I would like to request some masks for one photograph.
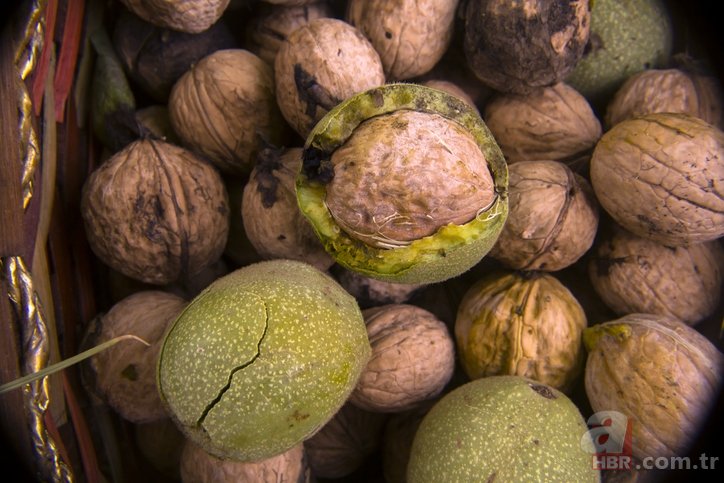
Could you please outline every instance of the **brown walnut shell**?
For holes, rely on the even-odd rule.
[[[486,104],[483,116],[490,129],[509,163],[527,160],[538,160],[545,159],[563,161],[572,161],[594,148],[602,133],[601,125],[587,100],[573,88],[562,82],[527,95],[497,95]]]
[[[81,211],[89,244],[93,251],[105,264],[127,276],[148,283],[162,285],[187,278],[203,270],[220,258],[226,242],[229,223],[229,208],[226,190],[219,174],[212,166],[189,151],[162,141],[152,140],[140,140],[132,143],[99,166],[87,179],[83,188]]]
[[[589,264],[590,279],[596,291],[604,302],[617,314],[622,316],[631,313],[646,313],[674,317],[691,325],[705,319],[720,306],[724,268],[724,252],[718,240],[682,247],[668,247],[647,239],[636,236],[622,229],[617,229],[614,233],[600,240],[597,244],[594,255]]]
[[[176,0],[172,1],[164,0],[120,0],[124,5],[132,12],[148,22],[161,27],[188,33],[196,33],[203,32],[219,20],[229,4],[229,0]]]
[[[349,23],[359,29],[370,41],[380,55],[386,77],[390,80],[406,80],[426,73],[440,60],[448,47],[452,38],[457,1],[381,0],[351,0],[348,4],[346,17]]]
[[[333,273],[340,284],[348,292],[353,295],[362,309],[380,305],[395,304],[401,304],[406,302],[412,298],[425,284],[409,284],[388,282],[369,277],[359,273],[340,266],[333,267],[333,268]]]
[[[669,113],[655,113],[618,123],[599,140],[591,158],[590,171],[592,186],[601,205],[618,224],[635,234],[671,246],[679,246],[713,240],[724,234],[724,132],[700,119],[685,114]]]
[[[396,412],[412,408],[440,394],[452,376],[455,363],[454,341],[445,324],[427,310],[408,304],[392,304],[364,310],[363,313],[373,354],[349,399],[351,403],[366,410],[380,412]]]
[[[724,357],[710,341],[694,329],[676,319],[648,314],[631,314],[622,318],[594,326],[586,330],[584,339],[589,352],[585,372],[586,393],[594,411],[618,411],[632,420],[633,455],[642,459],[648,457],[658,458],[685,454],[701,427],[720,390]]]
[[[509,268],[521,270],[537,270],[556,271],[572,265],[592,246],[598,228],[598,207],[592,190],[585,178],[573,173],[565,164],[555,161],[522,161],[509,166],[509,216],[498,239],[490,254]]]

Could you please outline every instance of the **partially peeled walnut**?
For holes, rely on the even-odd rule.
[[[303,167],[297,182],[297,196],[301,210],[310,220],[329,253],[346,268],[383,280],[407,283],[430,283],[456,276],[475,265],[489,250],[497,238],[507,215],[507,167],[497,144],[474,108],[456,97],[439,90],[409,84],[390,84],[363,92],[338,106],[320,121],[310,135],[305,146]]]

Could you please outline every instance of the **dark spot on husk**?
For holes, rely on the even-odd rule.
[[[266,208],[271,208],[276,202],[278,198],[277,193],[280,181],[275,175],[274,171],[280,170],[282,166],[279,160],[282,153],[281,149],[270,147],[266,147],[261,150],[257,157],[255,169],[255,180],[257,183],[257,192],[261,195],[262,205]]]
[[[487,478],[486,483],[492,483],[495,481],[497,474],[497,472],[493,471],[495,472],[491,473],[489,477]]]
[[[380,90],[377,89],[372,92],[372,100],[375,107],[379,108],[383,106],[384,104],[384,97]]]
[[[295,422],[299,422],[303,421],[308,418],[310,414],[301,412],[297,409],[295,409],[295,411],[286,419],[290,420],[294,420]]]
[[[529,384],[532,390],[533,390],[542,396],[548,399],[557,399],[557,397],[550,388],[544,385],[536,384]]]
[[[321,107],[324,111],[328,111],[341,102],[341,100],[332,95],[327,89],[318,83],[315,77],[303,69],[300,64],[294,64],[294,78],[297,92],[302,103],[306,105],[305,114],[310,118],[315,119],[317,110],[317,107]]]
[[[138,373],[136,368],[134,364],[130,364],[124,368],[121,372],[122,377],[131,381],[135,381],[138,380]]]
[[[334,167],[331,162],[329,154],[318,149],[312,146],[304,150],[302,156],[302,172],[310,181],[314,181],[323,184],[329,184],[334,178]]]
[[[537,439],[533,439],[532,441],[534,445],[539,445],[540,443],[541,442]]]

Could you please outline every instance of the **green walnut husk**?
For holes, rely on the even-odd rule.
[[[217,280],[193,300],[169,329],[161,350],[157,372],[158,390],[172,417],[185,435],[214,456],[242,461],[257,461],[282,453],[315,433],[339,410],[353,389],[371,354],[371,350],[361,313],[355,300],[329,276],[305,263],[287,260],[272,260],[247,266]]]
[[[367,276],[381,280],[404,283],[434,283],[457,276],[475,265],[488,253],[500,234],[508,212],[508,174],[504,156],[487,127],[475,110],[463,101],[443,91],[412,84],[389,84],[360,93],[336,106],[316,124],[306,141],[303,156],[303,165],[296,182],[298,204],[301,210],[310,221],[328,253],[342,266]],[[346,142],[361,123],[374,117],[389,114],[401,110],[407,110],[440,115],[461,125],[471,134],[486,160],[494,183],[494,202],[480,210],[472,220],[460,225],[450,223],[439,228],[434,234],[416,239],[405,245],[392,247],[375,247],[352,237],[337,224],[325,203],[326,186],[334,169],[330,160],[332,153]]]

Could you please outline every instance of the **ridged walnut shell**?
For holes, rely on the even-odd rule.
[[[426,0],[351,0],[348,4],[346,17],[348,22],[357,28],[368,38],[379,54],[388,80],[405,80],[427,73],[441,58],[447,49],[452,38],[457,0],[448,1]]]
[[[619,319],[594,326],[585,331],[584,338],[589,353],[585,373],[586,394],[594,411],[618,411],[632,420],[633,438],[633,455],[639,458],[652,457],[665,457],[685,454],[703,424],[720,390],[724,360],[723,356],[708,339],[682,322],[672,318],[647,314],[631,314]]]
[[[194,275],[219,259],[226,243],[229,223],[229,210],[226,190],[218,173],[212,166],[187,150],[162,141],[152,140],[140,140],[132,143],[99,166],[87,179],[83,188],[81,211],[89,244],[95,254],[107,265],[127,276],[148,283],[163,285]]]
[[[335,261],[327,254],[308,221],[299,210],[296,199],[295,188],[295,181],[302,164],[302,148],[291,148],[284,151],[266,148],[261,151],[250,177],[244,188],[241,207],[241,213],[246,236],[258,254],[267,259],[279,258],[303,261],[311,264],[322,271],[329,269]]]
[[[120,0],[133,13],[150,23],[162,27],[189,33],[197,33],[202,32],[212,26],[222,15],[228,6],[230,0]]]
[[[621,316],[631,313],[647,313],[673,317],[692,325],[711,315],[720,305],[724,274],[724,250],[718,241],[705,242],[684,247],[668,247],[647,239],[636,236],[622,229],[618,229],[610,235],[603,238],[598,242],[588,267],[592,284],[601,299],[617,314]]]
[[[231,174],[246,174],[251,171],[257,154],[265,142],[279,145],[284,132],[284,122],[276,104],[272,68],[252,53],[242,49],[217,50],[197,63],[176,82],[169,97],[168,108],[173,128],[185,145],[207,158],[222,171]]]
[[[551,275],[540,272],[492,274],[482,279],[468,289],[459,306],[455,326],[455,335],[459,357],[465,371],[472,380],[497,375],[514,375],[526,377],[566,391],[582,369],[584,355],[581,336],[587,322],[584,311],[569,290]]]
[[[724,132],[700,119],[685,114],[667,113],[655,113],[618,123],[599,140],[590,162],[590,175],[593,188],[601,205],[618,224],[635,234],[671,246],[679,246],[712,240],[724,236]]]
[[[378,412],[397,412],[410,409],[440,394],[452,376],[455,364],[455,351],[453,339],[444,323],[427,310],[409,304],[391,304],[368,309],[363,312],[372,350],[372,355],[349,399],[351,403],[363,409]]]
[[[544,160],[572,161],[592,149],[600,138],[602,133],[601,125],[587,100],[573,88],[562,82],[526,95],[497,95],[485,105],[483,116],[489,128],[495,137],[508,162],[512,164],[521,161]]]
[[[572,265],[592,246],[598,228],[598,206],[589,183],[582,177],[572,172],[565,164],[555,161],[522,161],[509,166],[509,212],[508,219],[490,255],[511,269],[556,271]]]

